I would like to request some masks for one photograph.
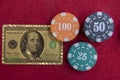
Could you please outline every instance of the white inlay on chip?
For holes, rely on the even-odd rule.
[[[76,17],[74,17],[73,20],[75,22],[77,22],[78,21]]]
[[[72,58],[72,54],[70,53],[68,53],[68,58]]]
[[[61,16],[66,16],[66,13],[61,13]]]
[[[88,16],[87,19],[85,20],[88,24],[90,20],[90,19]]]
[[[86,45],[90,48],[92,48],[92,45],[90,44]]]
[[[79,30],[75,30],[74,34],[78,34],[79,32]]]
[[[90,70],[91,68],[91,66],[87,66],[86,69],[86,70]]]
[[[102,12],[97,12],[97,15],[102,15]]]
[[[86,30],[85,33],[88,37],[90,34],[88,30]]]
[[[96,38],[96,42],[101,42],[102,41],[101,38]]]
[[[54,37],[58,37],[57,36],[56,32],[54,32],[52,33]]]
[[[75,47],[78,47],[79,45],[79,43],[74,44]]]
[[[97,60],[97,55],[94,55],[94,60]]]
[[[69,38],[64,38],[64,41],[69,41]]]
[[[108,19],[110,23],[113,23],[113,19],[111,18]]]
[[[108,34],[108,36],[112,36],[113,32],[111,30]]]
[[[51,23],[51,24],[55,24],[55,20],[53,19]]]
[[[72,67],[77,70],[79,68],[77,67],[79,66],[75,65]]]

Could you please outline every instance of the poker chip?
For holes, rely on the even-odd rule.
[[[72,67],[76,70],[81,71],[87,71],[93,68],[95,66],[98,56],[97,58],[97,53],[95,49],[91,44],[84,42],[79,42],[74,44],[73,44],[69,50],[68,52],[67,59],[68,57],[68,61]]]
[[[85,19],[84,28],[83,30],[86,36],[92,41],[99,42],[103,42],[103,41],[108,39],[109,38],[113,35],[114,27],[114,22],[112,18],[108,15],[106,13],[102,12],[98,11],[100,12],[96,12],[92,14]]]
[[[80,27],[78,19],[76,17],[70,13],[66,12],[63,12],[58,14],[52,19],[50,29],[53,36],[58,40],[63,42],[67,42],[72,40],[78,35]]]

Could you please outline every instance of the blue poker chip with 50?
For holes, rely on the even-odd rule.
[[[106,40],[112,36],[114,31],[114,22],[112,18],[113,17],[111,17],[107,14],[103,12],[97,11],[99,12],[96,12],[92,14],[85,19],[84,28],[85,29],[83,29],[86,36],[92,41],[99,42],[104,42],[102,41]]]
[[[98,55],[97,57],[97,53],[95,49],[91,44],[84,42],[79,42],[74,44],[73,44],[69,50],[68,53],[67,57],[68,59],[69,64],[76,70],[81,71],[87,71],[93,68],[95,65],[97,61]]]

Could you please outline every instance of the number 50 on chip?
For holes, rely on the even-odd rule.
[[[51,31],[53,36],[58,40],[63,42],[67,42],[72,40],[78,35],[80,27],[78,19],[73,15],[71,13],[65,12],[63,12],[58,14],[52,19],[51,24],[51,28],[50,29]]]
[[[85,34],[91,41],[98,42],[102,42],[108,39],[113,35],[114,29],[114,20],[111,18],[113,17],[111,17],[107,14],[103,12],[99,11],[96,12],[87,17],[84,24],[84,30]]]

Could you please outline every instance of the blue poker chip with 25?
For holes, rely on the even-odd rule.
[[[68,59],[69,64],[76,70],[81,71],[87,71],[93,68],[95,65],[97,61],[98,55],[97,57],[97,52],[94,47],[90,44],[85,42],[78,42],[74,44],[73,44],[69,50],[68,53],[67,57]]]
[[[111,18],[113,17],[111,17],[107,14],[103,12],[97,11],[99,12],[96,12],[87,17],[85,20],[84,26],[83,30],[85,34],[91,41],[98,42],[103,42],[103,41],[108,39],[113,35],[114,29],[114,20]]]

